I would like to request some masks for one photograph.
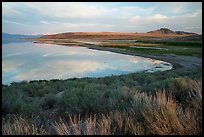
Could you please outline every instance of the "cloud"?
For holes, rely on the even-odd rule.
[[[49,22],[45,21],[41,20],[43,21],[39,21],[42,23],[45,24],[51,24]]]
[[[23,13],[17,10],[15,10],[13,6],[15,5],[9,5],[8,3],[4,2],[2,4],[2,16],[11,17],[21,16],[24,15]]]
[[[22,61],[20,63],[19,61],[14,59],[15,60],[2,60],[2,72],[4,73],[8,73],[14,71],[16,71],[17,68],[26,63]]]
[[[187,14],[187,16],[192,18],[195,17],[200,16],[202,19],[202,10],[195,10],[197,11]]]
[[[129,23],[132,24],[142,26],[149,26],[149,25],[153,26],[155,24],[163,24],[170,18],[164,15],[159,14],[155,14],[151,16],[142,16],[144,17],[138,16],[134,16],[129,18]]]
[[[51,17],[64,18],[78,18],[78,17],[82,18],[95,17],[100,15],[107,11],[103,9],[99,9],[93,6],[81,3],[69,3],[71,2],[63,3],[56,3],[48,2],[50,3],[43,2],[39,4],[39,3],[34,2],[31,2],[27,3],[22,3],[26,6],[30,8],[36,12],[41,14],[45,16]]]
[[[128,31],[133,32],[138,31],[142,32],[149,31],[156,28],[166,26],[175,29],[183,28],[189,26],[202,26],[202,10],[202,3],[198,3],[180,2],[181,3],[168,2],[162,3],[164,2],[140,3],[135,2],[129,3],[120,3],[114,2],[110,3],[76,2],[78,3],[72,2],[59,3],[45,2],[40,3],[34,2],[22,2],[20,3],[7,3],[3,4],[4,13],[3,20],[9,20],[6,22],[4,21],[3,30],[7,30],[7,32],[11,32],[18,31],[18,33],[39,33],[47,32],[48,33],[55,33],[75,31]],[[23,28],[22,24],[30,25],[31,27]],[[17,16],[19,14],[23,13],[26,15]]]
[[[24,26],[28,24],[26,24],[17,22],[4,19],[3,18],[3,22],[9,23],[17,25],[23,25]]]
[[[131,22],[137,22],[141,20],[141,16],[132,16],[130,19]]]
[[[147,17],[147,19],[157,21],[163,21],[167,19],[167,16],[166,16],[159,14],[155,14],[155,15]]]
[[[202,27],[185,27],[183,28],[188,30],[189,28],[190,30],[193,29],[202,29]]]
[[[199,2],[159,2],[154,4],[156,5],[155,6],[158,12],[160,13],[169,15],[174,16],[184,14],[191,12],[195,11],[194,10],[199,8],[202,9],[202,4]]]
[[[202,33],[202,29],[199,29],[202,24],[202,11],[198,10],[195,11],[190,13],[189,13],[181,15],[175,16],[168,16],[160,14],[156,14],[151,16],[142,17],[138,16],[130,17],[129,20],[129,24],[133,24],[140,27],[144,27],[144,30],[149,31],[153,29],[157,29],[160,27],[166,27],[175,30],[184,30],[185,27],[185,31],[186,30],[190,30],[188,31],[195,32],[200,34]],[[188,27],[190,26],[194,28],[188,29],[186,29],[186,27]]]
[[[76,60],[72,61],[67,61],[60,60],[62,61],[55,61],[47,63],[43,63],[45,64],[41,67],[39,68],[34,68],[32,69],[19,74],[13,77],[12,80],[24,80],[37,79],[62,78],[79,77],[83,77],[83,73],[84,74],[87,72],[94,71],[99,69],[103,69],[103,67],[100,63],[87,60],[79,61]],[[48,70],[50,71],[45,71]],[[50,69],[51,68],[53,69]]]
[[[140,15],[147,16],[152,14],[152,13],[155,9],[155,7],[154,6],[150,7],[146,7],[132,6],[129,6],[125,7],[121,7],[110,9],[108,9],[109,14],[111,12],[115,14],[115,16],[124,16],[122,17],[136,16]]]

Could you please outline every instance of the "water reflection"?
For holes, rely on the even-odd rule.
[[[32,40],[25,40],[18,38],[2,38],[2,44],[16,43],[20,43],[29,42],[27,41],[32,42]]]
[[[171,69],[172,68],[171,64],[163,62],[141,57],[137,57],[104,51],[93,50],[82,47],[71,47],[54,45],[46,44],[36,44],[29,42],[23,43],[10,43],[2,45],[2,55],[3,53],[2,62],[2,66],[3,84],[8,84],[14,81],[16,82],[24,80],[28,80],[53,79],[63,79],[77,77],[75,78],[88,77],[101,77],[105,76],[125,74],[138,71],[147,70],[151,72],[158,70],[162,71]]]

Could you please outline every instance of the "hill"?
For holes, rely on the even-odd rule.
[[[165,28],[161,28],[153,31],[146,32],[148,33],[155,34],[178,34],[173,31],[169,29]]]
[[[92,38],[96,39],[101,38],[106,39],[110,38],[114,39],[115,38],[119,38],[119,37],[123,39],[124,38],[129,38],[134,36],[138,34],[137,33],[133,33],[119,32],[69,32],[65,33],[55,34],[42,36],[41,39],[67,39],[65,38],[74,39],[91,39],[89,38],[94,39]]]
[[[168,34],[175,35],[195,35],[196,33],[181,31],[173,31],[169,29],[165,28],[161,28],[153,31],[146,32],[148,33],[153,34],[165,34],[170,35]]]
[[[189,32],[181,31],[175,31],[176,34],[185,35],[185,34],[196,35],[196,33]]]
[[[38,39],[134,39],[140,37],[165,37],[174,36],[172,37],[179,36],[186,36],[196,34],[194,33],[187,32],[181,31],[175,31],[175,32],[169,29],[165,28],[160,28],[160,29],[152,31],[150,31],[146,33],[141,33],[133,32],[135,33],[121,32],[69,32],[56,34],[48,35],[43,36]]]

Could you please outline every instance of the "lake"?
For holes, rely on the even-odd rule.
[[[37,80],[63,79],[71,78],[94,77],[102,77],[114,75],[128,74],[128,73],[144,71],[152,72],[159,71],[163,71],[172,69],[172,65],[170,63],[143,57],[133,56],[104,51],[89,49],[85,47],[73,46],[63,46],[51,44],[39,44],[28,41],[20,41],[22,42],[2,43],[2,84],[10,84],[11,82],[15,82]]]

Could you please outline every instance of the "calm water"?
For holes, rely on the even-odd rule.
[[[78,78],[85,77],[102,77],[107,76],[124,74],[146,70],[150,72],[153,72],[158,70],[161,71],[172,69],[172,65],[169,63],[142,57],[137,57],[115,53],[104,51],[93,50],[83,47],[79,47],[75,46],[71,47],[55,45],[45,44],[37,44],[30,42],[16,42],[11,43],[2,43],[2,84],[8,84],[12,82],[17,82],[25,80],[38,80],[47,79],[45,80],[54,79]]]

